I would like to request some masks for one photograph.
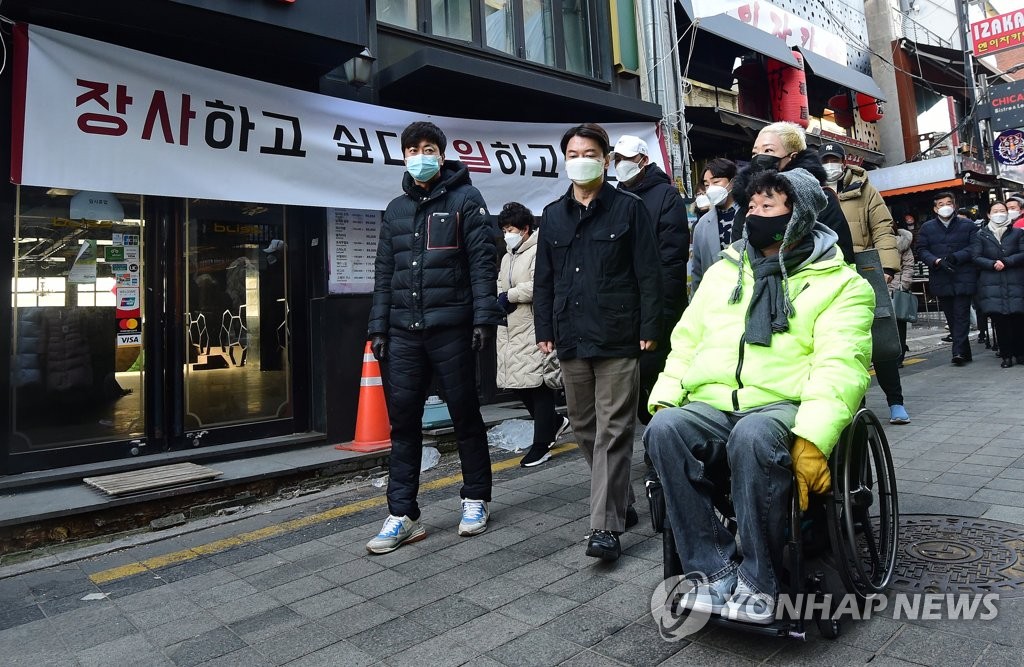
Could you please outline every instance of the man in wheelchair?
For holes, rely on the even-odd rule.
[[[642,436],[663,485],[667,516],[684,570],[707,583],[695,586],[680,602],[683,607],[751,623],[772,623],[779,587],[775,565],[786,526],[794,475],[801,509],[807,509],[808,492],[823,493],[831,488],[827,457],[860,404],[868,385],[874,298],[872,288],[844,261],[835,233],[815,219],[827,202],[819,182],[802,168],[784,172],[764,171],[752,181],[744,237],[722,252],[723,259],[710,267],[686,312],[672,332],[670,357],[650,396],[649,409],[656,413]],[[730,495],[742,550],[741,557],[735,538],[716,513],[715,498]]]

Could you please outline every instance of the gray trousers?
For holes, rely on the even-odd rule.
[[[591,529],[621,532],[625,530],[626,509],[636,501],[630,483],[630,472],[639,388],[638,362],[637,358],[593,358],[561,361],[568,414],[577,441],[591,469]]]
[[[754,590],[775,597],[779,588],[773,562],[782,554],[792,481],[791,432],[799,406],[789,403],[779,403],[743,412],[723,412],[703,403],[690,403],[682,407],[658,410],[644,433],[644,442],[662,481],[667,512],[666,519],[671,526],[682,565],[688,573],[700,572],[713,582],[737,572],[739,577]],[[713,497],[724,491],[727,477],[731,482],[730,492],[744,554],[740,561],[735,538],[715,513]]]

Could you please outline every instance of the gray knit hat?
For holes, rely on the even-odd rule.
[[[786,228],[778,257],[782,275],[782,281],[785,298],[785,312],[788,317],[793,313],[791,301],[789,297],[788,274],[785,264],[785,249],[808,234],[815,224],[819,213],[826,208],[828,201],[821,184],[810,172],[802,168],[795,168],[787,171],[779,172],[778,176],[788,181],[794,192],[793,201],[788,202],[792,210],[791,218]],[[747,226],[744,225],[742,238],[743,244],[739,249],[740,255],[738,282],[730,298],[730,303],[737,303],[742,297],[743,263],[742,259],[747,247]]]

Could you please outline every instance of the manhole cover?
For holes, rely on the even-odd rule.
[[[950,592],[973,593],[999,593],[1001,597],[1024,597],[1024,528],[1019,525],[965,517],[933,515],[905,515],[900,517],[900,546],[890,589],[915,593],[945,593]]]

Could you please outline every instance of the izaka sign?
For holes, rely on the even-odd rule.
[[[971,24],[971,31],[974,54],[978,56],[989,55],[1024,44],[1024,10],[1017,10],[979,21]]]

